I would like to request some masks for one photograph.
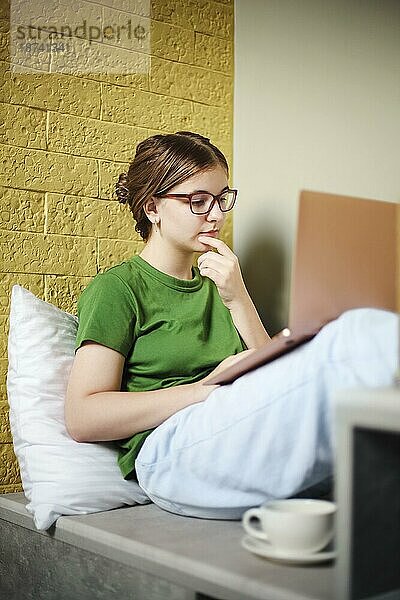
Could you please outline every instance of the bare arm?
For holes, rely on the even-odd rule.
[[[77,441],[83,442],[104,441],[122,439],[141,431],[156,427],[176,412],[187,406],[205,400],[218,385],[205,386],[201,385],[207,378],[196,383],[181,385],[155,391],[137,392],[120,392],[125,357],[114,350],[93,342],[86,342],[78,349],[70,375],[65,404],[65,419],[68,432]],[[244,352],[223,360],[211,374],[215,374],[243,357]]]
[[[203,236],[199,236],[200,241],[216,250],[216,252],[209,251],[198,258],[198,263],[201,274],[213,280],[216,285],[222,301],[229,310],[236,328],[249,349],[258,349],[271,339],[264,327],[244,283],[238,258],[226,244],[221,240]]]
[[[263,325],[256,309],[245,287],[241,298],[231,303],[229,307],[234,324],[248,348],[258,349],[265,344],[271,339]]]

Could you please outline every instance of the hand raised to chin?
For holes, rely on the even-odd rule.
[[[229,308],[243,296],[247,293],[242,276],[239,261],[237,257],[229,247],[221,240],[209,236],[199,235],[198,238],[201,242],[215,249],[216,252],[210,250],[198,257],[198,265],[201,275],[209,277],[216,285],[221,298],[224,304]]]

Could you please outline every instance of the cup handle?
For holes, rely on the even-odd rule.
[[[264,540],[268,540],[267,536],[261,529],[256,527],[251,523],[251,519],[256,519],[260,522],[260,518],[261,510],[258,508],[253,508],[248,510],[244,513],[242,523],[244,528],[248,534],[259,539]]]

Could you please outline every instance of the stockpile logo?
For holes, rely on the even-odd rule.
[[[109,0],[67,2],[67,0],[11,0],[10,10],[10,45],[12,69],[17,72],[28,72],[35,71],[71,73],[119,73],[123,74],[147,72],[149,68],[150,36],[149,0],[141,0],[129,3],[119,3]],[[116,4],[128,10],[116,9]],[[131,6],[138,14],[129,11]]]

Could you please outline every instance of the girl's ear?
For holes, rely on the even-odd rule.
[[[152,197],[146,201],[143,207],[145,213],[151,222],[155,222],[159,217],[158,204],[158,199]]]

